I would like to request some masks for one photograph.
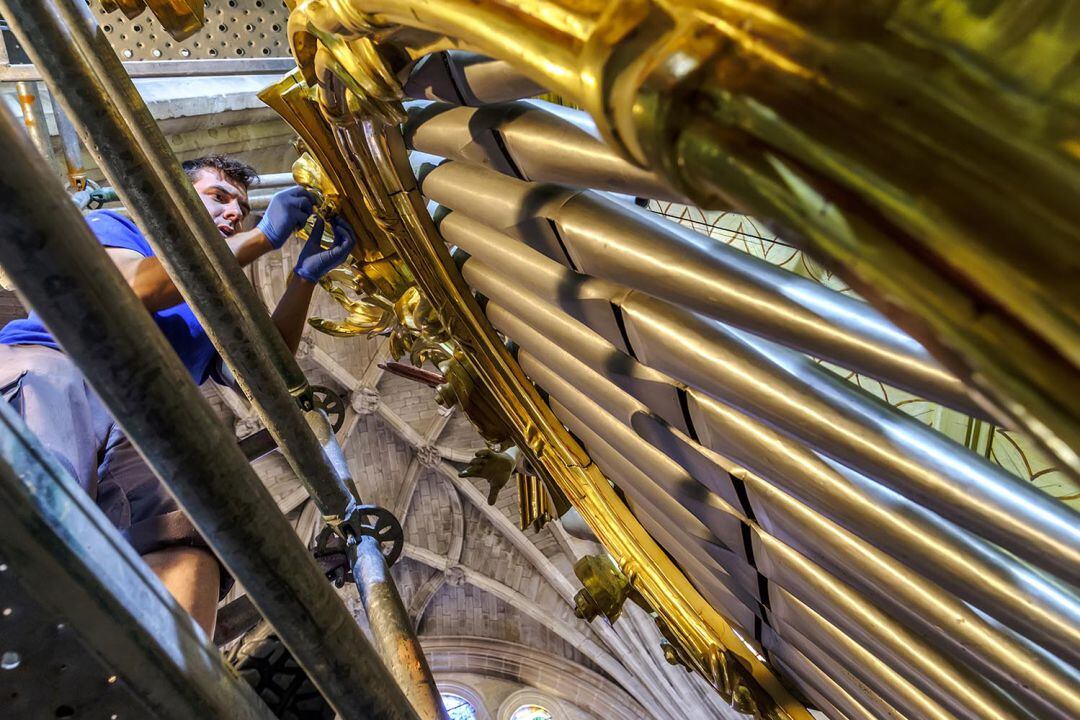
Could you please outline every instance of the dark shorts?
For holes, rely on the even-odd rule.
[[[128,440],[72,361],[60,351],[37,345],[0,346],[0,393],[20,414],[31,431],[80,484],[119,531],[140,555],[171,547],[184,546],[210,549],[172,496]],[[222,593],[233,583],[222,567]]]

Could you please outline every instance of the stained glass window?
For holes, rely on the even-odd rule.
[[[511,717],[511,720],[553,720],[552,714],[546,709],[539,705],[529,704],[518,708]]]
[[[476,720],[476,712],[474,707],[467,700],[460,696],[443,692],[441,696],[445,707],[451,720]]]

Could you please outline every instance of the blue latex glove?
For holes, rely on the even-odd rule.
[[[293,233],[302,227],[314,210],[313,196],[298,185],[275,194],[257,227],[264,235],[273,248],[279,249]]]
[[[344,261],[355,244],[355,236],[347,221],[340,217],[335,217],[332,221],[334,241],[331,247],[324,249],[321,245],[325,222],[320,218],[316,220],[306,243],[300,252],[294,272],[297,276],[315,284],[325,275]]]

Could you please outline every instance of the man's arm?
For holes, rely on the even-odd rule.
[[[272,320],[279,331],[290,351],[295,355],[302,335],[308,310],[313,294],[315,283],[299,277],[295,274],[290,274],[285,291],[272,314]]]
[[[107,252],[137,296],[147,309],[153,312],[171,307],[182,301],[181,295],[157,257],[146,257],[133,250],[117,248],[105,248]],[[227,240],[230,249],[242,266],[248,265],[274,248],[260,229],[255,229],[239,233]]]
[[[328,248],[321,247],[324,223],[321,219],[317,220],[298,258],[296,266],[287,283],[286,289],[272,315],[273,320],[291,352],[295,353],[299,345],[315,286],[320,278],[343,262],[355,244],[355,237],[347,222],[341,217],[333,219],[334,243]]]
[[[278,192],[272,199],[257,228],[239,232],[225,240],[242,267],[246,266],[271,250],[279,249],[292,234],[306,222],[313,209],[313,200],[310,194],[299,186]],[[152,312],[172,307],[183,299],[157,257],[147,257],[134,250],[121,247],[109,247],[110,243],[103,241],[110,256],[143,304]]]

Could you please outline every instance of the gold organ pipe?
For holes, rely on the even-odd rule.
[[[403,128],[406,143],[411,149],[438,156],[478,164],[512,177],[629,194],[664,200],[685,201],[683,194],[670,190],[660,174],[632,164],[603,142],[590,118],[581,112],[536,100],[527,100],[480,108],[460,107],[439,103],[412,102],[407,105],[408,118]]]
[[[545,93],[544,89],[518,73],[509,63],[466,52],[449,50],[429,54],[420,59],[403,86],[405,97],[440,101],[458,105],[477,106],[529,97]]]
[[[629,305],[632,298],[640,299],[644,307],[666,308],[672,315],[664,324],[674,332],[696,317],[692,313],[658,302],[609,282],[578,276],[521,244],[457,213],[451,213],[442,219],[440,227],[447,239],[489,265],[500,267],[501,275],[497,277],[480,274],[473,269],[470,279],[479,291],[503,303],[507,303],[507,277],[513,277],[519,285],[517,292],[535,293],[560,307],[604,337],[612,345],[627,353],[631,327],[626,325],[626,336],[612,310],[612,304]],[[640,382],[642,388],[651,388],[642,399],[676,426],[687,427],[682,410],[673,390],[655,376],[660,374],[649,370],[655,379]],[[1017,486],[1016,493],[1033,494],[1037,505],[1045,505],[1066,518],[1073,512],[1010,476],[1001,476],[996,470],[994,476],[1009,486]],[[564,323],[547,330],[552,337],[560,337],[560,342],[580,353],[585,349],[579,335],[558,334],[574,325]],[[734,375],[728,385],[715,390],[718,397],[734,397],[740,380]],[[986,467],[965,450],[949,443],[950,454],[968,458],[979,468]],[[524,303],[513,306],[527,316],[537,315],[536,306]],[[1023,605],[1003,613],[1003,621],[1023,615]],[[943,576],[942,581],[969,566],[969,561],[964,561]],[[982,584],[976,580],[988,574],[981,570],[966,586],[978,588]],[[1042,642],[1053,642],[1053,638],[1060,637],[1060,630],[1055,630],[1040,638]],[[925,470],[933,473],[938,464],[922,459]],[[860,397],[856,389],[845,388],[840,396],[851,394],[855,399]],[[850,489],[826,503],[834,506],[838,499],[850,494]],[[927,558],[933,568],[935,554],[932,550]],[[928,435],[939,443],[946,442],[941,436]],[[942,505],[941,514],[949,516],[949,507]],[[867,503],[869,508],[880,504],[879,500]],[[907,544],[918,539],[919,534],[913,534]],[[1041,516],[1028,522],[1043,523]],[[633,342],[633,346],[643,351],[645,347]],[[598,355],[594,362],[607,362]],[[1072,572],[1066,565],[1066,575]],[[916,463],[914,457],[906,462]]]
[[[986,717],[1017,718],[1029,717],[1018,709],[1011,711],[998,708],[991,703],[978,703],[982,716],[965,707],[963,702],[928,679],[934,671],[948,671],[939,660],[925,676],[898,658],[904,652],[882,655],[880,644],[857,637],[832,622],[775,583],[769,582],[768,592],[761,597],[760,605],[768,608],[768,620],[781,639],[811,653],[815,649],[835,655],[840,665],[873,692],[884,697],[911,717],[958,718],[981,720]],[[663,518],[657,525],[667,524],[684,530],[671,532],[674,537],[682,536],[695,553],[708,555],[717,554],[709,542],[685,531],[693,523],[652,504],[638,492],[639,486],[649,484],[649,478],[603,439],[592,421],[581,418],[567,409],[559,398],[563,393],[558,390],[552,396],[552,409],[586,445],[606,474],[625,483],[619,486],[634,502],[638,515]],[[739,567],[732,567],[728,561],[729,579],[741,574]],[[555,388],[547,383],[555,373],[544,373],[540,385]],[[892,660],[885,671],[879,670],[882,656]],[[627,480],[636,475],[640,482],[637,486]],[[837,601],[836,595],[831,595],[822,602]],[[901,631],[893,634],[893,640],[906,634]]]
[[[1076,260],[1062,239],[1075,234],[1076,145],[1060,81],[1071,54],[1060,41],[1077,29],[1074,17],[1043,6],[1023,14],[1028,35],[1012,31],[1019,0],[991,0],[976,11],[963,1],[942,9],[937,0],[845,7],[804,0],[779,5],[767,0],[576,0],[306,0],[290,15],[289,39],[304,76],[316,89],[336,144],[327,157],[351,174],[381,240],[407,263],[534,466],[566,493],[698,670],[732,698],[745,697],[725,681],[734,650],[779,705],[756,703],[755,712],[803,715],[765,668],[741,649],[732,631],[648,536],[731,559],[695,525],[669,534],[651,518],[638,526],[589,457],[561,427],[558,401],[548,408],[501,346],[434,233],[395,136],[380,123],[398,123],[393,81],[377,52],[403,26],[429,31],[428,49],[460,48],[489,55],[590,112],[596,127],[568,121],[565,138],[602,136],[624,158],[621,179],[661,178],[656,191],[760,215],[840,274],[971,387],[977,405],[1032,433],[1066,471],[1080,476],[1080,417],[1067,399],[1080,392]],[[605,356],[634,369],[617,380],[646,393],[650,407],[719,451],[776,450],[749,460],[768,478],[773,470],[802,501],[854,486],[860,493],[844,506],[871,538],[912,532],[900,513],[915,507],[924,528],[960,547],[971,538],[907,500],[886,500],[887,512],[875,516],[858,503],[889,498],[885,490],[850,469],[866,472],[1063,578],[1075,581],[1080,552],[1073,518],[1060,505],[1019,486],[823,375],[795,354],[630,290],[618,297],[586,297],[580,307],[610,344],[691,386],[675,383],[613,350]],[[779,586],[772,624],[816,668],[839,668],[871,682],[880,693],[860,693],[846,678],[839,688],[860,700],[847,707],[883,716],[895,708],[921,718],[1011,713],[1013,709],[954,684],[945,668],[874,645],[878,658]],[[988,544],[973,544],[993,592],[959,588],[1001,611],[1018,607],[1013,624],[1068,657],[1076,653],[1064,636],[1046,637],[1049,624],[1073,617],[1052,582],[1009,589],[1027,570],[1003,561]],[[1034,698],[1034,707],[1069,718],[1054,669],[1040,648],[1001,658],[1010,646],[979,623],[972,663],[995,682]],[[415,141],[425,124],[409,121],[412,144],[532,179],[531,169],[490,153],[510,126],[485,126],[461,143],[445,132],[436,145]],[[823,558],[844,533],[824,520],[822,535],[796,549],[836,573],[837,558]],[[643,440],[670,450],[675,434],[639,411],[627,423]],[[786,581],[809,598],[824,587],[806,564]],[[791,512],[775,527],[813,534],[813,522]],[[832,700],[826,684],[789,652],[784,659]],[[747,599],[742,588],[725,594],[714,583],[708,593],[718,605]],[[779,557],[794,531],[777,545],[757,534],[765,561]],[[474,110],[428,106],[417,114],[481,116]],[[769,428],[712,400],[695,385],[768,422]],[[944,567],[968,557],[961,551],[929,565],[945,585]],[[829,461],[779,435],[773,428],[812,443]],[[558,180],[574,185],[596,179],[572,169]],[[725,581],[746,582],[745,568],[734,560]],[[878,559],[862,569],[882,573],[892,560]],[[949,652],[966,652],[963,641],[948,635]],[[912,562],[907,546],[882,549]],[[769,570],[792,572],[797,556]],[[888,520],[886,533],[873,528],[871,518]],[[763,482],[752,502],[769,496]],[[714,488],[729,501],[731,485]],[[800,461],[813,480],[798,477]],[[919,16],[933,9],[936,25]]]

